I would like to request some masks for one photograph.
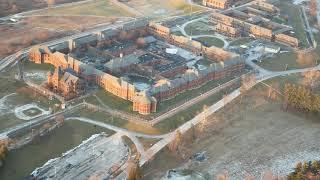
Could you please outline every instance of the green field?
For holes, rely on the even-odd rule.
[[[234,87],[231,87],[227,89],[225,89],[219,92],[196,104],[185,110],[180,112],[169,118],[155,125],[155,127],[156,127],[162,131],[173,131],[181,125],[195,117],[195,116],[203,111],[205,107],[207,107],[212,105],[222,99],[225,94],[231,93],[234,89],[238,88],[238,86]]]
[[[250,42],[255,39],[248,37],[242,37],[244,38],[239,38],[231,42],[230,41],[230,46],[238,46],[249,43]]]
[[[194,40],[201,42],[204,45],[208,47],[214,46],[222,48],[224,46],[224,42],[221,40],[217,38],[213,37],[201,37]]]
[[[297,58],[297,54],[294,52],[287,52],[289,53],[276,54],[274,57],[270,58],[264,59],[260,62],[256,62],[258,63],[256,64],[265,69],[273,71],[281,71],[295,69],[311,67],[316,66],[314,65],[319,64],[319,60],[318,59],[319,57],[307,59],[308,58]]]
[[[189,24],[184,28],[186,29],[184,29],[189,36],[204,35],[210,35],[214,34],[214,32],[209,26],[207,23],[200,20],[198,21],[196,21]]]
[[[121,110],[121,111],[132,112],[132,103],[128,101],[118,97],[104,90],[105,89],[100,89],[96,94],[97,97],[101,99],[104,103],[106,105],[110,107],[111,108]],[[95,104],[98,102],[95,97],[89,97],[91,98],[87,98],[88,102]]]
[[[143,133],[146,134],[160,134],[165,133],[155,128],[148,125],[135,123],[131,121],[124,120],[117,117],[114,117],[109,114],[94,110],[84,109],[79,112],[74,113],[73,115],[79,117],[85,117],[94,120],[98,121],[115,126],[122,128],[127,129],[130,131]]]
[[[207,83],[198,88],[190,90],[188,90],[179,94],[173,98],[162,102],[158,103],[157,110],[159,112],[164,112],[169,110],[173,107],[178,104],[186,101],[196,97],[216,87],[229,81],[233,79],[235,77],[230,77],[219,80],[214,80]]]

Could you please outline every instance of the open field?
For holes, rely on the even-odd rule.
[[[184,123],[188,121],[204,110],[205,110],[206,107],[210,106],[223,98],[224,95],[229,93],[233,91],[235,89],[239,87],[240,86],[236,84],[236,85],[230,87],[226,89],[224,89],[217,93],[198,103],[193,105],[185,110],[182,111],[178,113],[173,116],[166,119],[155,125],[155,127],[161,130],[166,132],[175,130],[178,127]]]
[[[39,94],[28,88],[28,86],[23,82],[14,79],[14,75],[16,74],[16,67],[12,67],[8,72],[4,72],[0,74],[1,78],[0,79],[1,82],[0,87],[0,130],[14,126],[21,123],[26,122],[23,120],[18,118],[15,114],[15,110],[16,108],[27,104],[34,103],[38,105],[41,108],[48,110],[49,108],[56,109],[55,105],[59,102],[55,100],[49,100],[45,97]],[[25,70],[27,75],[30,76],[27,78],[35,80],[38,79],[30,75],[33,70],[41,69],[45,66],[39,64],[38,66],[26,63]]]
[[[64,7],[53,8],[46,10],[34,13],[31,14],[34,15],[83,15],[90,16],[119,17],[121,16],[126,17],[134,16],[131,14],[125,10],[111,3],[110,0],[94,0],[89,2],[77,5]]]
[[[200,42],[204,44],[205,46],[209,47],[214,46],[222,48],[224,46],[224,42],[221,40],[217,38],[213,37],[202,37],[195,39],[195,40]]]
[[[131,102],[120,98],[108,92],[103,89],[100,89],[95,95],[99,98],[108,106],[114,109],[116,109],[128,112],[132,112],[132,104]],[[90,99],[96,99],[95,97],[91,97]],[[89,100],[89,102],[91,101],[93,100]],[[94,104],[96,104],[95,102]]]
[[[307,114],[291,109],[285,111],[282,109],[281,96],[272,96],[273,99],[267,98],[268,90],[264,85],[259,85],[252,90],[246,93],[242,100],[236,99],[233,103],[228,105],[222,110],[208,118],[206,122],[206,127],[196,141],[190,145],[190,141],[185,143],[185,149],[191,150],[190,156],[195,153],[206,151],[207,160],[201,163],[191,162],[187,162],[189,158],[182,163],[178,164],[179,158],[169,153],[160,153],[153,162],[144,168],[145,179],[156,179],[164,175],[166,170],[170,168],[187,167],[205,174],[209,173],[211,178],[215,178],[220,174],[227,172],[230,179],[243,179],[250,174],[259,179],[264,172],[271,171],[276,175],[284,176],[294,168],[297,162],[319,159],[320,143],[318,140],[320,131],[320,114]],[[280,90],[285,82],[301,82],[300,75],[292,75],[294,76],[276,78],[266,82]],[[163,167],[167,164],[169,164],[168,168]],[[201,130],[197,127],[197,131]]]
[[[310,53],[305,55],[301,55],[300,59],[295,52],[287,52],[289,53],[276,54],[274,57],[270,58],[264,59],[260,62],[256,62],[258,63],[256,64],[265,69],[275,71],[280,71],[294,69],[312,67],[320,63],[319,61],[319,57],[314,53]]]
[[[46,41],[50,39],[61,37],[63,34],[62,32],[58,32],[46,29],[36,28],[25,25],[19,24],[21,25],[0,25],[0,58],[7,56],[16,52],[19,50],[29,46],[34,45],[37,43]]]
[[[194,12],[203,10],[203,8],[196,6],[191,6],[186,2],[183,0],[169,0],[165,1],[161,0],[132,0],[127,3],[127,4],[138,11],[147,16],[150,16],[159,19],[162,17],[165,17],[177,15],[182,15],[187,14],[191,12]]]
[[[230,41],[230,46],[239,46],[250,42],[255,39],[248,37],[241,37],[243,38],[239,38],[231,42]]]
[[[66,3],[77,2],[82,0],[58,0],[50,1],[28,0],[22,0],[24,1],[18,0],[2,0],[0,3],[0,17],[18,13],[20,12],[27,11],[31,10],[45,8],[49,6],[47,5],[54,5]]]
[[[166,100],[157,104],[159,105],[157,106],[158,112],[165,112],[176,106],[177,104],[182,103],[198,96],[210,90],[235,78],[236,77],[229,77],[222,79],[218,80],[214,80],[207,83],[198,88],[194,89],[188,90],[179,94],[173,98],[171,99]],[[206,59],[201,62],[206,63],[207,63]]]
[[[45,15],[43,16],[37,16],[22,18],[18,23],[14,24],[4,24],[0,25],[0,58],[7,56],[23,48],[24,48],[54,39],[59,38],[92,28],[101,24],[106,25],[119,19],[111,17],[73,16],[49,16]],[[14,34],[14,36],[11,35]]]
[[[193,22],[189,24],[185,27],[185,29],[186,33],[191,36],[204,35],[213,35],[214,33],[214,32],[211,28],[208,24],[206,24],[208,23],[201,20]]]
[[[146,134],[157,135],[165,133],[163,130],[163,132],[156,128],[149,125],[143,124],[135,123],[131,121],[124,120],[116,117],[114,117],[109,114],[103,112],[95,111],[97,110],[92,110],[84,109],[86,110],[82,110],[79,112],[73,113],[73,116],[76,116],[83,117],[98,121],[115,126],[126,129],[130,130],[130,131],[142,133]]]

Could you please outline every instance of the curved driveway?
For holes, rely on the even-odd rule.
[[[229,42],[225,40],[225,37],[219,34],[211,35],[205,35],[207,34],[201,35],[193,35],[195,36],[187,34],[185,30],[186,26],[197,21],[201,21],[200,20],[205,18],[202,17],[200,18],[194,19],[185,23],[181,26],[177,26],[182,34],[187,37],[189,37],[193,39],[204,37],[210,37],[219,39],[224,42],[224,47],[223,47],[224,49],[228,47],[229,46]]]

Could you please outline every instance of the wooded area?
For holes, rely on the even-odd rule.
[[[288,175],[288,179],[291,180],[311,179],[320,179],[320,173],[319,175],[320,169],[320,161],[311,161],[302,163],[301,162],[296,165],[296,167],[293,172]]]
[[[285,103],[286,107],[290,106],[297,109],[309,112],[320,112],[320,95],[314,93],[309,89],[303,86],[300,86],[292,84],[286,84],[285,87]]]

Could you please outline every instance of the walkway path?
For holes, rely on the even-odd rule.
[[[126,129],[111,125],[106,123],[100,122],[96,120],[91,119],[82,117],[69,117],[64,120],[76,120],[87,123],[92,124],[97,126],[102,127],[118,132],[120,132],[127,135],[132,135],[137,137],[150,138],[156,138],[160,139],[162,138],[166,138],[170,133],[169,134],[157,135],[152,135],[141,133],[136,132]]]
[[[204,19],[204,17],[202,17],[200,18],[194,19],[185,23],[181,26],[177,26],[180,30],[180,31],[183,35],[192,39],[195,39],[203,37],[210,37],[219,39],[224,42],[224,47],[223,47],[224,49],[228,47],[229,46],[229,42],[225,39],[227,38],[219,34],[209,35],[211,34],[197,35],[189,35],[185,30],[186,26],[190,24]]]
[[[127,113],[119,110],[113,109],[111,108],[102,101],[97,95],[93,95],[97,100],[104,108],[104,110],[108,113],[117,117],[119,117],[123,119],[137,123],[148,123],[145,120],[140,118],[139,116],[132,114]]]

